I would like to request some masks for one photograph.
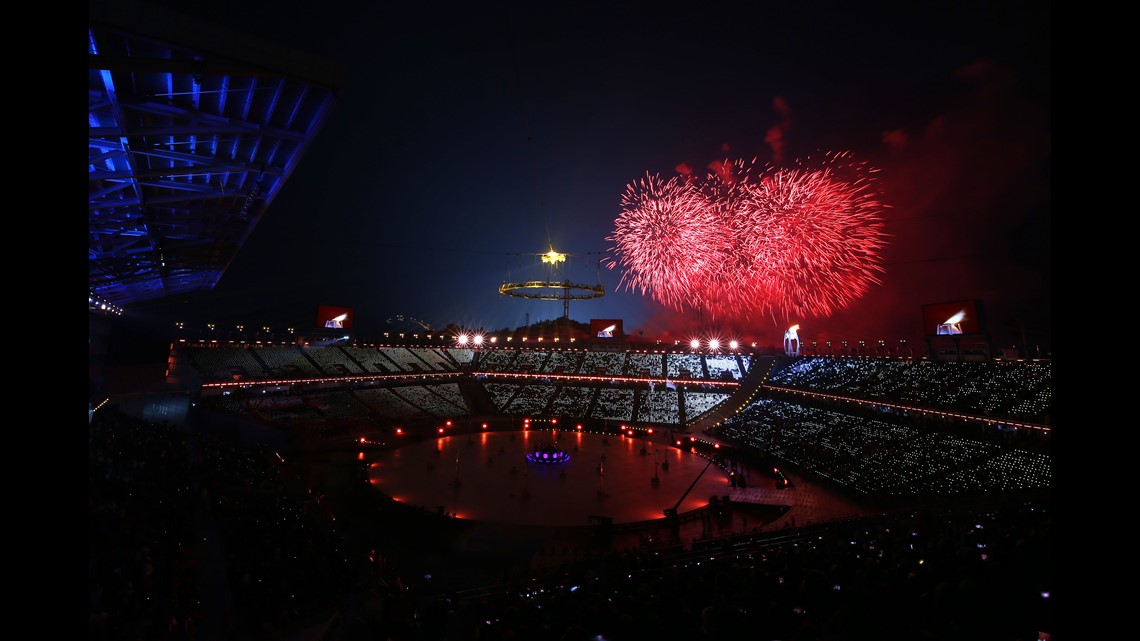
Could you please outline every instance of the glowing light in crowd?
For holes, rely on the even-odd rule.
[[[752,166],[741,161],[717,163],[705,178],[665,180],[652,174],[627,186],[610,240],[615,257],[607,266],[623,271],[619,287],[638,292],[680,312],[687,308],[704,310],[715,316],[745,320],[761,317],[827,316],[865,295],[882,271],[880,252],[887,242],[882,213],[888,207],[881,202],[874,170],[844,152],[825,154],[821,163],[808,159],[787,167],[768,167],[753,177]]]

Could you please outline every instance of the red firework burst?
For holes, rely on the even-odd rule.
[[[622,198],[622,212],[616,220],[614,233],[606,239],[614,243],[611,249],[618,258],[609,264],[609,268],[620,267],[623,273],[619,286],[646,294],[665,305],[679,310],[694,302],[693,295],[699,295],[705,289],[701,282],[712,269],[712,264],[728,245],[717,234],[719,224],[707,199],[690,184],[680,181],[678,176],[666,181],[656,175],[648,175],[628,187]]]
[[[703,308],[715,317],[745,319],[763,316],[793,318],[829,316],[865,294],[883,270],[879,255],[886,242],[875,171],[844,153],[826,154],[822,163],[800,162],[792,169],[768,168],[754,180],[747,165],[738,161],[730,172],[725,164],[700,184],[652,179],[628,187],[612,239],[618,259],[609,266],[624,268],[622,283],[676,309]]]
[[[879,254],[886,242],[881,213],[885,207],[880,201],[872,171],[866,164],[851,161],[849,153],[827,155],[822,166],[802,165],[794,169],[780,169],[766,174],[763,180],[750,184],[737,235],[739,250],[751,260],[747,308],[773,316],[781,314],[785,317],[828,316],[864,295],[872,284],[880,284],[877,274],[882,272]]]

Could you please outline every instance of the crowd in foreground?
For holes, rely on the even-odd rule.
[[[431,590],[418,580],[408,547],[384,549],[384,538],[350,530],[353,518],[330,519],[320,502],[276,455],[240,441],[147,423],[107,408],[97,413],[90,429],[90,639],[191,639],[278,640],[307,631],[313,641],[491,639],[611,639],[680,638],[843,641],[873,639],[1033,641],[1052,632],[1051,507],[1046,503],[1011,498],[997,505],[900,511],[860,520],[819,525],[774,538],[758,533],[719,548],[619,550],[512,579],[478,592]],[[408,535],[430,539],[429,522],[407,523]],[[391,529],[404,528],[393,512]]]

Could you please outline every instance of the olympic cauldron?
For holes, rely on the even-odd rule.
[[[534,463],[543,464],[555,464],[568,462],[571,458],[569,452],[559,446],[556,441],[554,442],[540,445],[535,448],[526,454],[527,460]]]

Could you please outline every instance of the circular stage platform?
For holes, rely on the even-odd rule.
[[[555,527],[596,525],[603,516],[618,524],[664,519],[666,509],[675,508],[679,516],[708,505],[712,497],[728,496],[733,489],[722,470],[705,458],[668,444],[667,437],[631,437],[558,430],[556,444],[570,455],[568,462],[538,464],[527,461],[527,454],[554,444],[555,435],[551,430],[515,432],[499,432],[441,437],[381,452],[369,464],[369,482],[381,492],[405,504],[474,521]]]

